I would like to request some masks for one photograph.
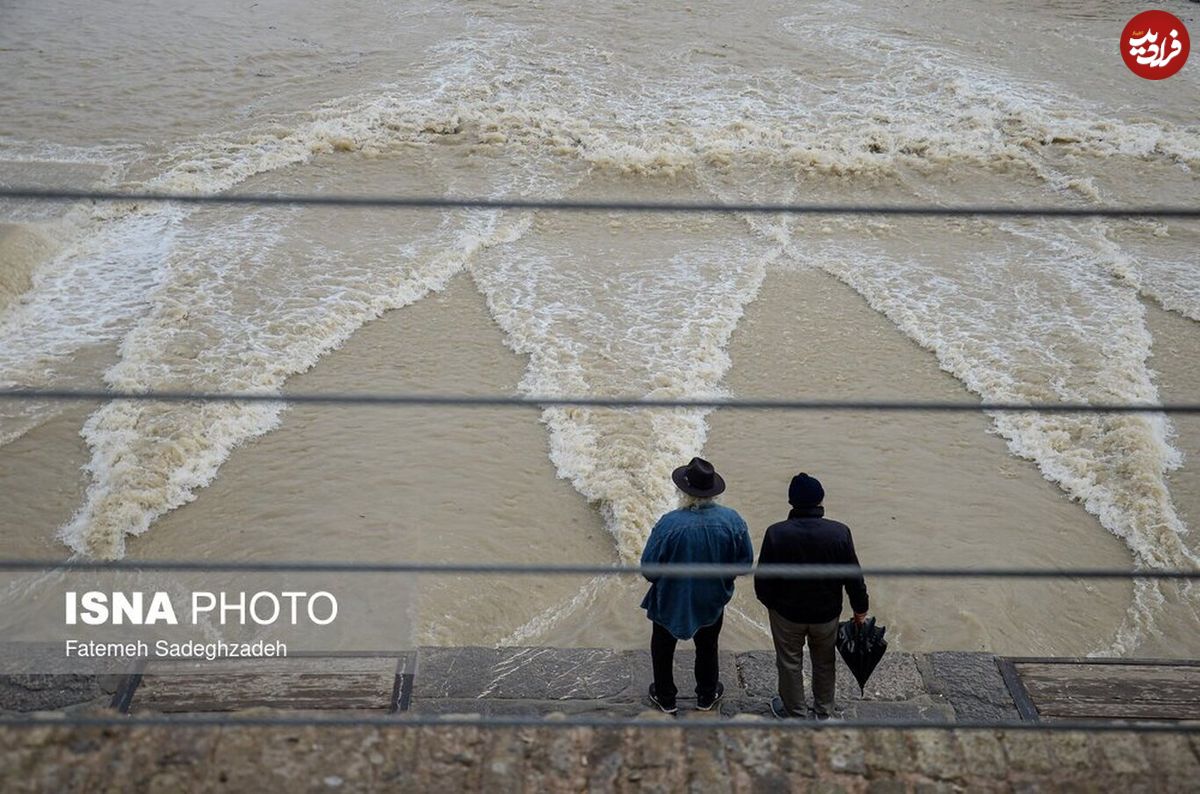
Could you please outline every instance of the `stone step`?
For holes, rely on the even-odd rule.
[[[124,702],[131,712],[205,713],[255,709],[333,712],[351,710],[429,714],[541,715],[557,713],[611,718],[635,716],[653,707],[646,697],[651,674],[650,652],[601,649],[430,647],[408,654],[393,652],[364,657],[306,657],[265,660],[226,660],[215,662],[154,661],[140,675],[125,680]],[[954,713],[943,698],[930,698],[914,655],[895,653],[884,657],[863,694],[839,660],[838,700],[847,718],[931,720],[954,719]],[[769,703],[776,691],[776,671],[772,652],[721,653],[720,670],[726,694],[713,716],[770,715]],[[692,651],[680,650],[675,658],[680,713],[696,714]]]
[[[391,710],[397,694],[398,659],[394,656],[366,657],[299,657],[265,660],[224,660],[212,662],[176,661],[155,661],[148,664],[138,680],[133,678],[125,685],[136,686],[128,700],[130,712],[199,712],[232,711],[260,707],[297,710]]]

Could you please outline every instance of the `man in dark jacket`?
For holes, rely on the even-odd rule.
[[[869,605],[867,590],[862,575],[841,579],[788,579],[757,576],[754,583],[756,596],[768,609],[777,660],[779,696],[772,701],[772,711],[779,717],[797,717],[806,715],[802,664],[805,639],[812,656],[813,680],[813,711],[819,720],[833,716],[835,692],[835,646],[838,620],[843,607],[842,588],[848,593],[856,623],[864,622]],[[820,481],[802,472],[791,480],[788,499],[792,506],[787,520],[770,526],[765,533],[758,564],[859,565],[850,531],[846,525],[824,518],[824,491]]]

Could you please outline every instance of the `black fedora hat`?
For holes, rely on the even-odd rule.
[[[677,487],[683,492],[695,497],[704,498],[717,496],[725,490],[725,481],[715,470],[711,463],[695,456],[686,466],[681,466],[673,471],[672,478]]]

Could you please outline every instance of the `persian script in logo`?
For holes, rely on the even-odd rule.
[[[1120,39],[1121,55],[1128,68],[1140,77],[1152,80],[1164,79],[1177,73],[1187,60],[1190,49],[1190,40],[1187,29],[1177,17],[1162,10],[1150,10],[1135,15],[1125,26]]]

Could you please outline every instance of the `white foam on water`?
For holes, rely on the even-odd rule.
[[[720,383],[731,362],[724,350],[746,303],[756,295],[774,251],[745,239],[686,245],[665,259],[644,255],[636,261],[604,261],[564,247],[560,238],[526,237],[515,251],[504,249],[471,264],[472,273],[511,348],[531,358],[520,388],[527,395],[574,394],[676,398],[722,395]],[[637,560],[654,521],[676,500],[670,471],[701,451],[707,431],[704,410],[645,411],[581,408],[549,408],[542,417],[550,432],[552,459],[559,473],[590,501],[597,503],[624,561]]]
[[[31,288],[0,317],[0,383],[7,387],[95,387],[94,373],[78,372],[71,362],[83,349],[116,342],[147,305],[147,297],[158,284],[182,214],[168,210],[148,216],[129,216],[102,227],[100,233],[83,238],[53,260],[34,271]],[[0,446],[10,442],[58,411],[59,406],[43,403],[9,403],[0,407]]]
[[[29,223],[0,223],[0,315],[8,304],[26,292],[32,285],[32,274],[39,263],[50,258],[57,248],[54,239],[37,224]]]
[[[808,109],[838,131],[838,142],[849,147],[869,141],[884,151],[927,152],[931,160],[972,159],[996,167],[1019,162],[1056,185],[1059,174],[1048,165],[1043,153],[1066,153],[1090,157],[1158,158],[1192,167],[1200,164],[1200,130],[1159,121],[1118,119],[1106,114],[1105,109],[1083,101],[1052,84],[1053,74],[1042,82],[1018,78],[966,51],[949,46],[932,46],[883,31],[867,22],[839,21],[834,36],[810,14],[780,20],[780,26],[797,38],[819,48],[836,39],[839,55],[855,67],[823,82],[827,90],[824,101]],[[1087,173],[1073,176],[1084,186]],[[859,8],[868,18],[871,9]]]
[[[2,371],[10,383],[29,386],[60,385],[52,365],[87,346],[121,338],[121,359],[105,376],[110,385],[123,389],[179,389],[278,390],[288,375],[305,370],[366,321],[441,287],[477,249],[518,236],[529,221],[502,222],[497,214],[444,215],[432,234],[417,240],[386,239],[354,256],[323,249],[319,233],[307,240],[314,255],[302,263],[281,253],[289,212],[250,212],[229,221],[217,211],[219,231],[195,220],[196,210],[114,203],[95,210],[87,220],[90,231],[67,253],[40,270],[21,306],[4,316]],[[59,534],[74,550],[106,558],[123,555],[125,535],[143,533],[157,515],[194,499],[195,490],[209,482],[233,448],[277,425],[280,409],[271,405],[204,405],[199,407],[110,404],[91,415],[82,432],[94,452],[87,468],[93,478],[83,506]],[[288,133],[260,132],[225,140],[204,138],[174,154],[175,163],[159,176],[133,188],[208,193],[224,191],[251,177],[335,151],[372,151],[371,147],[439,135],[449,116],[431,123],[420,117],[402,128],[379,114],[398,111],[408,118],[413,104],[382,101],[355,105],[350,112],[315,112],[311,121]],[[49,406],[27,405],[5,418],[5,440],[11,440],[45,418]]]
[[[844,281],[918,343],[935,354],[943,368],[988,401],[1157,402],[1158,395],[1146,364],[1152,342],[1136,292],[1109,278],[1101,264],[1083,254],[1085,249],[1072,239],[1037,222],[1026,227],[1007,226],[1012,235],[1036,242],[1033,256],[997,256],[975,252],[949,269],[917,259],[901,259],[866,242],[798,245],[790,251],[803,265],[820,267]],[[1182,540],[1185,530],[1167,492],[1165,474],[1182,460],[1169,442],[1170,426],[1162,416],[1112,415],[1061,415],[998,413],[992,419],[1014,454],[1036,462],[1046,477],[1060,486],[1129,547],[1139,568],[1191,568],[1200,561]],[[1115,650],[1132,650],[1162,599],[1156,587],[1140,586],[1130,619],[1115,639]]]
[[[38,270],[27,296],[0,318],[0,367],[7,378],[35,377],[38,372],[52,368],[55,362],[75,352],[80,346],[110,339],[126,327],[127,320],[145,306],[145,295],[156,286],[182,213],[160,213],[150,216],[132,216],[104,227],[104,233],[88,239],[51,264]]]
[[[1177,223],[1170,225],[1154,221],[1141,221],[1125,225],[1118,231],[1113,224],[1096,221],[1091,228],[1087,243],[1096,259],[1115,277],[1128,283],[1142,294],[1156,301],[1165,309],[1175,312],[1200,323],[1200,264],[1197,260],[1197,236],[1194,224]]]
[[[324,354],[342,344],[363,323],[439,289],[481,248],[518,236],[528,222],[503,223],[496,214],[472,216],[460,223],[435,224],[430,235],[399,245],[371,238],[350,252],[321,246],[322,225],[299,231],[299,211],[254,213],[224,228],[221,240],[172,258],[164,285],[154,294],[150,311],[121,342],[121,360],[107,372],[106,381],[120,390],[183,389],[277,392],[291,375],[311,367]],[[59,534],[76,551],[107,558],[123,556],[126,536],[144,533],[156,517],[194,499],[196,490],[208,484],[235,447],[276,427],[283,407],[277,404],[235,404],[163,405],[144,403],[110,403],[89,417],[82,432],[93,453],[87,468],[92,478],[83,506]],[[294,244],[297,235],[312,234],[297,254],[284,250],[284,243]]]

